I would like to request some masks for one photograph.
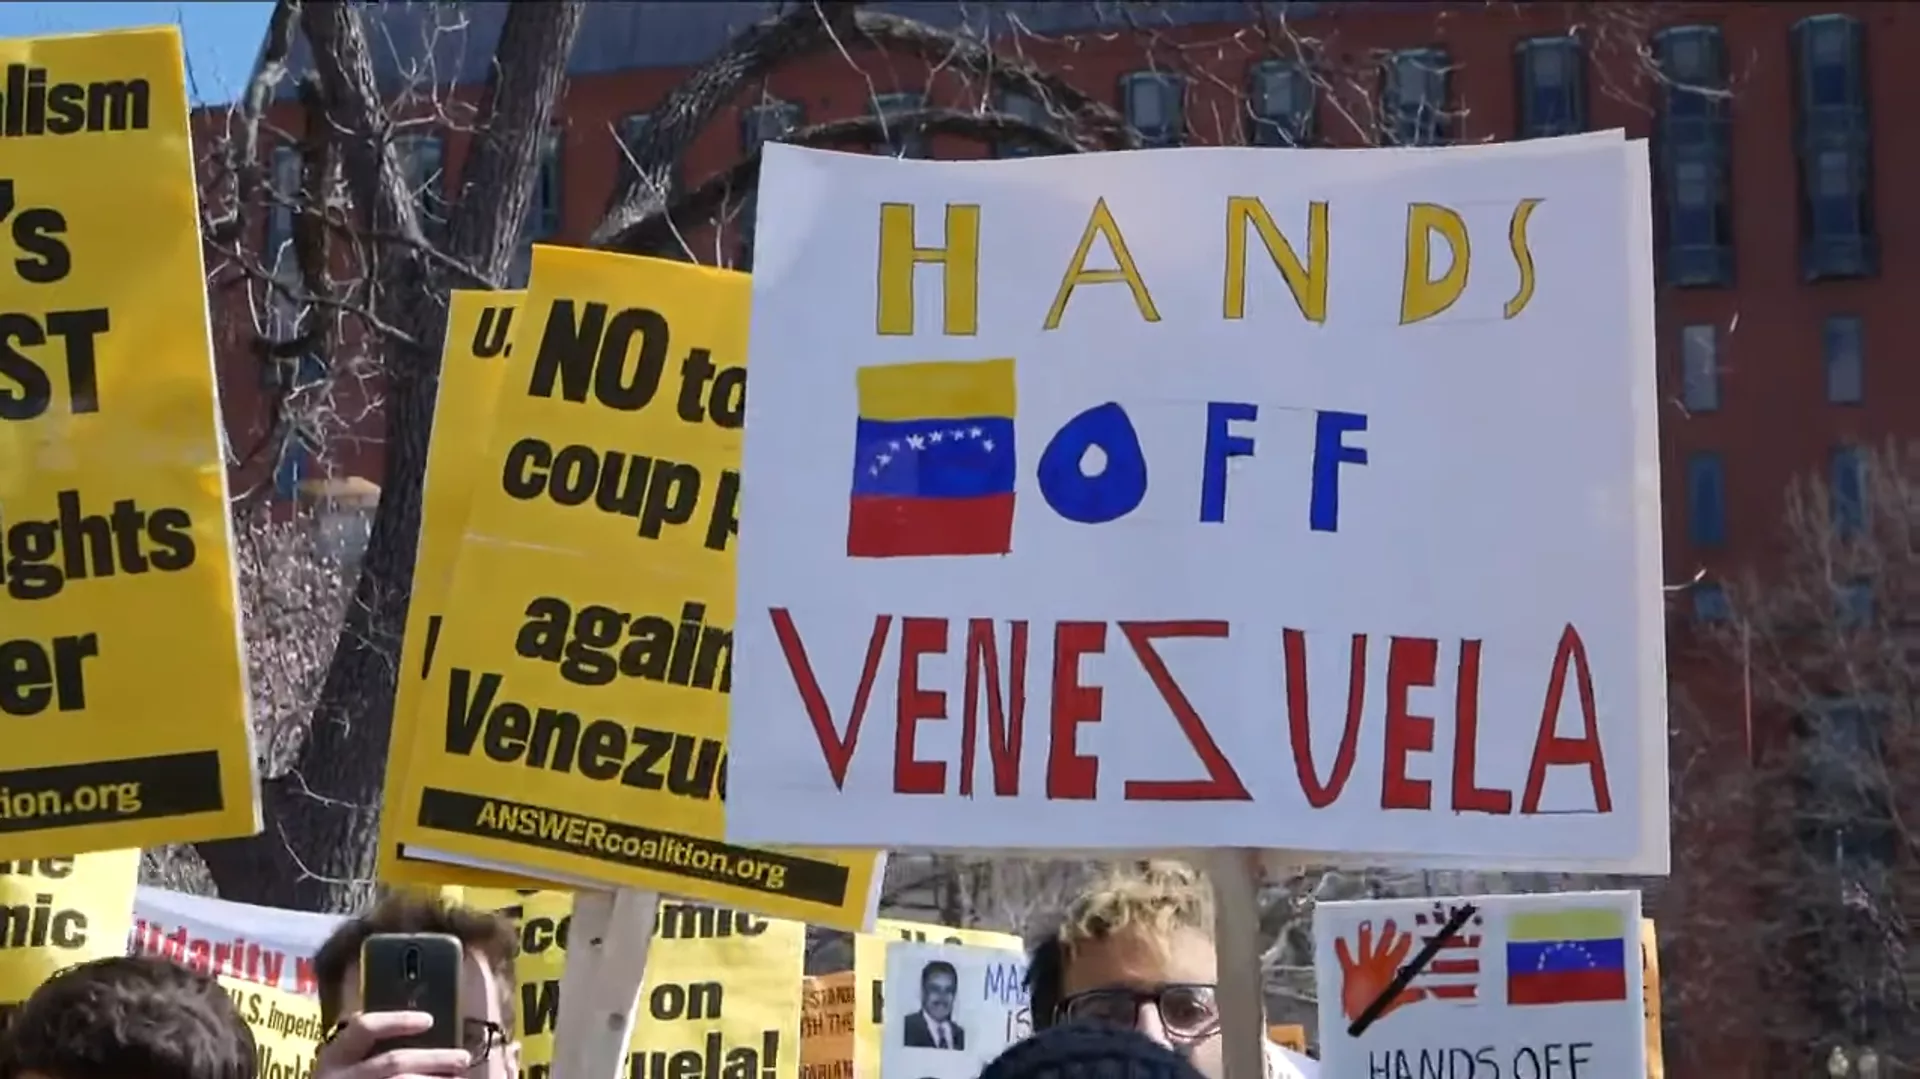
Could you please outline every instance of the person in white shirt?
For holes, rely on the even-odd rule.
[[[1028,980],[1035,1031],[1077,1020],[1131,1027],[1186,1057],[1206,1079],[1224,1079],[1211,889],[1204,877],[1181,863],[1156,862],[1142,868],[1117,868],[1082,892],[1068,906],[1060,929],[1037,942],[1029,959]],[[1318,1061],[1270,1042],[1267,1046],[1267,1079],[1318,1079]]]
[[[965,1046],[965,1030],[953,1021],[953,1008],[958,989],[958,973],[952,964],[942,960],[935,960],[924,965],[920,979],[920,1010],[904,1018],[903,1044],[908,1047],[953,1050],[963,1050]]]

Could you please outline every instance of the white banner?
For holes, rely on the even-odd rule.
[[[312,962],[314,953],[343,919],[337,916],[265,907],[185,894],[143,885],[136,892],[133,927],[128,942],[129,954],[149,953],[165,956],[204,972],[238,978],[309,996],[317,992]]]

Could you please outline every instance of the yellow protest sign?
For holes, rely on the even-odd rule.
[[[1268,1027],[1268,1041],[1304,1055],[1307,1051],[1307,1038],[1305,1026],[1298,1024],[1274,1024]]]
[[[735,515],[744,405],[748,277],[683,263],[539,246],[515,341],[524,361],[500,391],[491,435],[471,504],[433,664],[424,686],[395,827],[401,843],[555,876],[683,895],[845,928],[863,928],[878,877],[879,856],[872,852],[749,848],[723,842],[728,694],[731,690]]]
[[[806,978],[803,985],[803,1002],[800,1033],[800,1079],[854,1079],[855,1020],[857,989],[854,971],[842,972]]]
[[[625,1079],[799,1079],[805,925],[701,904],[662,902],[649,952]],[[549,1079],[570,919],[571,895],[549,891],[526,893],[465,889],[464,902],[509,913],[520,927],[522,951],[516,970],[520,988],[521,1079]]]
[[[227,990],[253,1034],[258,1062],[257,1079],[309,1079],[317,1046],[324,1037],[317,1000],[244,980],[223,976],[218,979]]]
[[[1664,1079],[1664,1068],[1661,1024],[1660,973],[1656,928],[1653,919],[1643,918],[1641,922],[1641,955],[1642,959],[1646,1037],[1647,1079]]]
[[[239,629],[225,466],[219,432],[179,31],[163,29],[0,41],[0,64],[8,87],[44,87],[7,94],[0,129],[0,411],[0,713],[7,721],[6,769],[0,771],[0,844],[13,859],[249,835],[258,830],[257,794]]]
[[[15,861],[0,861],[0,1018],[27,998],[42,982],[63,969],[96,959],[124,954],[131,927],[140,853],[137,849]]]
[[[873,934],[855,934],[855,978],[862,991],[856,1009],[854,1058],[855,1074],[862,1076],[876,1076],[880,1074],[884,1026],[884,984],[886,973],[886,945],[892,941],[962,945],[1024,953],[1024,943],[1018,935],[996,931],[956,927],[894,919],[877,919]]]
[[[473,491],[482,480],[480,465],[491,433],[494,405],[510,359],[513,321],[525,294],[517,291],[488,292],[455,290],[450,296],[448,321],[422,496],[421,520],[410,602],[394,705],[383,805],[399,805],[406,787],[406,761],[413,744],[421,691],[436,643]],[[502,874],[402,856],[395,825],[400,814],[382,813],[375,875],[390,883],[420,886],[451,884],[512,887],[521,882]]]

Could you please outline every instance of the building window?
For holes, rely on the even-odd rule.
[[[799,128],[804,121],[804,109],[799,103],[776,100],[768,100],[743,112],[741,138],[743,152],[751,154],[759,151],[765,142],[781,140]],[[757,205],[757,188],[743,199],[735,221],[740,240],[736,267],[744,271],[751,270]]]
[[[1304,63],[1298,61],[1270,60],[1255,64],[1250,71],[1249,97],[1251,112],[1250,145],[1273,147],[1295,147],[1311,145],[1314,139],[1317,107],[1317,92],[1311,73]]]
[[[283,448],[274,473],[275,495],[282,500],[291,501],[297,498],[310,466],[310,454],[305,445],[304,439],[297,435],[290,438]]]
[[[563,164],[564,132],[556,128],[546,132],[541,140],[534,187],[529,206],[526,233],[528,239],[538,241],[556,236],[561,230],[562,220]]]
[[[1688,460],[1687,487],[1689,532],[1692,545],[1702,548],[1720,547],[1726,540],[1726,517],[1723,463],[1720,454],[1713,452],[1696,452]]]
[[[874,152],[902,158],[927,158],[930,152],[929,141],[924,131],[906,118],[925,109],[925,96],[917,93],[893,93],[878,95],[874,99],[873,114],[882,121],[884,139],[874,147]]]
[[[1803,278],[1810,281],[1872,277],[1878,272],[1878,247],[1873,205],[1871,125],[1868,108],[1864,26],[1852,17],[1837,14],[1808,17],[1795,24],[1792,31],[1801,186],[1801,255]]]
[[[1863,628],[1872,621],[1874,609],[1874,595],[1871,582],[1865,579],[1855,579],[1840,584],[1836,590],[1836,604],[1835,617],[1841,628],[1852,629]]]
[[[783,139],[799,128],[804,120],[804,109],[799,103],[776,100],[768,100],[741,112],[741,145],[744,153],[757,152],[764,143]]]
[[[1823,329],[1823,360],[1827,400],[1834,404],[1861,404],[1863,400],[1863,335],[1862,320],[1856,316],[1834,316],[1826,319]]]
[[[1866,463],[1862,452],[1856,447],[1840,447],[1833,451],[1830,463],[1830,505],[1833,531],[1841,538],[1856,537],[1864,528],[1867,514]]]
[[[1731,619],[1731,606],[1724,587],[1716,582],[1700,582],[1691,589],[1694,620],[1701,622],[1723,622]]]
[[[632,177],[639,152],[646,137],[651,120],[651,113],[635,113],[622,117],[617,124],[623,181]],[[665,197],[670,199],[681,190],[681,175],[677,166],[667,175]]]
[[[1052,129],[1057,125],[1043,102],[1027,94],[1012,92],[1000,94],[995,110],[1039,127]],[[1014,138],[1003,138],[995,141],[994,155],[999,158],[1012,158],[1047,155],[1052,152],[1025,140]]]
[[[516,248],[510,259],[504,283],[507,289],[525,289],[530,280],[532,241],[523,241]]]
[[[1821,702],[1804,720],[1801,735],[1799,826],[1802,840],[1813,854],[1850,876],[1881,871],[1894,863],[1898,842],[1884,777],[1888,774],[1884,711],[1859,701],[1838,699]]]
[[[1577,38],[1569,36],[1532,38],[1516,46],[1517,77],[1519,92],[1519,139],[1570,135],[1587,130],[1587,112],[1584,55]]]
[[[1733,282],[1733,243],[1730,201],[1730,132],[1724,43],[1718,26],[1697,25],[1668,28],[1654,37],[1654,56],[1662,78],[1661,109],[1657,128],[1659,181],[1664,205],[1665,267],[1668,283],[1678,286],[1728,286]]]
[[[1183,144],[1187,135],[1184,111],[1186,82],[1181,76],[1160,72],[1144,71],[1131,73],[1123,77],[1121,86],[1124,115],[1128,124],[1138,133],[1142,146],[1150,148],[1176,147]]]
[[[438,134],[398,135],[393,139],[405,182],[414,199],[423,234],[433,240],[443,239],[449,222],[446,199],[444,165],[444,141]]]
[[[1717,328],[1710,324],[1698,324],[1682,327],[1682,405],[1688,411],[1694,413],[1713,412],[1720,408],[1719,358],[1717,352]]]
[[[1444,49],[1403,50],[1389,54],[1383,61],[1381,75],[1380,137],[1382,144],[1392,146],[1441,146],[1451,141],[1447,113],[1450,60]]]
[[[272,150],[270,187],[273,198],[268,209],[262,263],[270,271],[277,275],[297,269],[297,261],[291,247],[295,211],[294,204],[302,195],[302,162],[297,146],[279,145]]]

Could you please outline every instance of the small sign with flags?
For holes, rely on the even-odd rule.
[[[1321,1054],[1327,1074],[1341,1076],[1636,1076],[1645,1074],[1647,1055],[1644,975],[1639,958],[1640,900],[1636,892],[1591,892],[1556,895],[1403,899],[1320,904],[1315,913],[1316,966],[1320,1003]]]

